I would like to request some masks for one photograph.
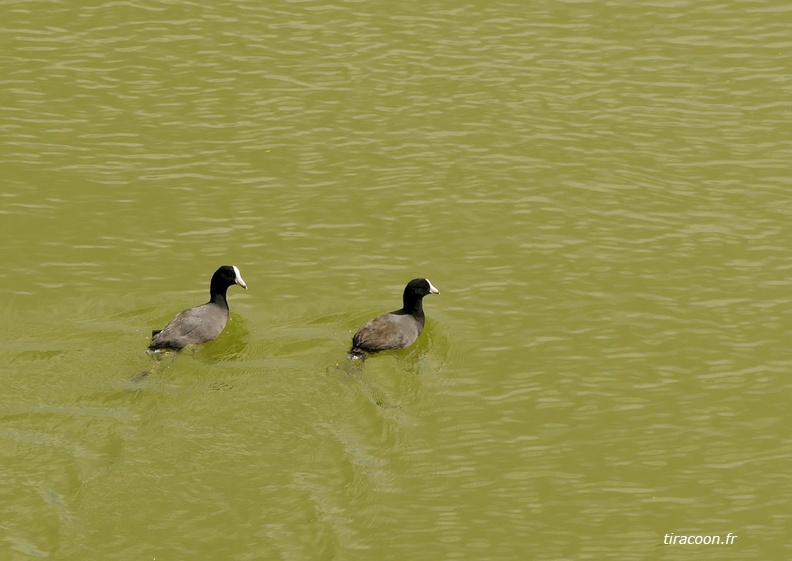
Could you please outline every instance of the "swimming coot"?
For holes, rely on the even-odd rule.
[[[350,358],[364,358],[368,354],[384,350],[405,348],[413,344],[423,329],[425,322],[425,317],[422,306],[422,298],[429,294],[439,294],[438,290],[425,278],[412,279],[406,286],[403,295],[403,308],[381,315],[371,320],[361,327],[353,337],[353,346],[349,353]]]
[[[248,289],[240,274],[239,269],[235,266],[222,266],[213,274],[210,285],[210,300],[206,304],[183,311],[173,318],[164,329],[153,331],[149,351],[154,351],[160,349],[169,349],[178,350],[190,344],[207,342],[216,338],[223,330],[227,322],[229,314],[229,309],[226,297],[227,288],[235,284]]]

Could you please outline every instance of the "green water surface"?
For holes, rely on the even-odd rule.
[[[792,442],[789,437],[792,354],[792,126],[792,5],[780,0],[651,2],[253,2],[209,3],[144,1],[3,4],[0,58],[0,314],[0,560],[130,560],[735,560],[792,558]],[[144,353],[151,334],[180,310],[207,301],[210,274],[222,264],[238,265],[250,290],[230,289],[231,322],[218,340],[158,361]],[[427,328],[413,348],[374,356],[361,369],[344,363],[353,331],[372,316],[398,307],[404,283],[427,276],[442,294],[426,298]],[[664,535],[725,535],[739,536],[729,545],[664,545]]]

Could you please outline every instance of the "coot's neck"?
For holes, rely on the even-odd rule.
[[[228,308],[228,305],[226,297],[228,286],[223,286],[218,284],[212,283],[210,287],[210,303],[212,303]]]
[[[405,291],[403,298],[403,311],[419,319],[424,317],[424,314],[422,304],[422,297],[417,295],[414,293]]]

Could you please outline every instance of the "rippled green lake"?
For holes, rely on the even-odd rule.
[[[792,442],[789,437],[792,354],[792,62],[792,5],[785,1],[375,3],[314,1],[205,3],[141,1],[96,3],[11,2],[3,4],[0,88],[0,381],[0,560],[196,560],[771,560],[792,558]],[[230,288],[231,321],[217,341],[157,360],[144,353],[151,334],[179,311],[207,301],[209,277],[222,264],[238,265],[250,289]],[[428,277],[442,294],[426,298],[427,328],[413,348],[374,356],[361,369],[344,363],[352,334],[365,320],[400,306],[402,288],[413,277]],[[738,535],[730,545],[665,545],[665,535],[721,536]]]

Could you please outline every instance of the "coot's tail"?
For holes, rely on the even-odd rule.
[[[352,361],[356,361],[358,360],[362,362],[368,357],[368,353],[364,350],[356,346],[354,346],[348,353],[347,360]]]

